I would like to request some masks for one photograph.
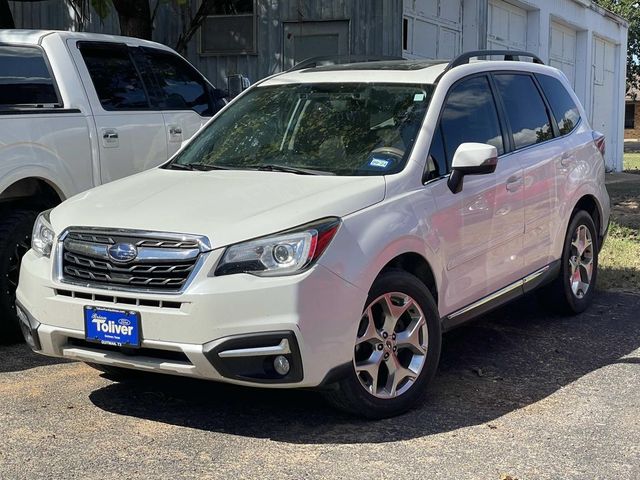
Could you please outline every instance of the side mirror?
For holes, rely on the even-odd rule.
[[[448,188],[455,194],[460,192],[462,187],[464,175],[474,175],[489,174],[494,172],[496,168],[498,159],[497,147],[481,143],[464,143],[459,146],[454,155],[452,163],[452,171],[448,180]]]

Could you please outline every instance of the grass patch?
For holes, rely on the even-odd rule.
[[[640,175],[628,175],[634,173],[640,174],[640,153],[625,153],[624,158],[624,168],[627,173],[607,175],[607,187],[611,201],[611,220],[608,237],[605,242],[599,258],[600,263],[598,283],[600,288],[628,291],[640,293]]]
[[[625,153],[624,156],[623,167],[624,171],[632,173],[640,173],[640,153]]]
[[[599,257],[599,273],[598,282],[599,288],[619,290],[634,292],[640,292],[640,235],[637,229],[621,226],[613,220],[609,229],[609,233]]]

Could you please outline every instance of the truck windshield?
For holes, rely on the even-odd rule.
[[[385,175],[399,172],[404,167],[422,123],[433,89],[432,85],[383,84],[366,83],[327,83],[321,84],[300,84],[257,87],[240,98],[194,138],[191,143],[164,168],[197,170],[218,169],[250,169],[309,174],[355,175]]]

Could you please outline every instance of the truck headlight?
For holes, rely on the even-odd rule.
[[[233,245],[227,248],[215,270],[214,275],[218,276],[239,273],[248,273],[261,276],[275,276],[299,273],[309,268],[320,256],[324,252],[337,231],[340,224],[340,219],[331,217],[284,232]]]
[[[31,248],[42,256],[49,257],[51,252],[55,235],[50,223],[50,215],[51,209],[43,212],[37,217],[33,230],[31,244]]]

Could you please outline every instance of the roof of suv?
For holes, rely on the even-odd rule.
[[[445,72],[455,72],[461,75],[467,75],[477,72],[499,70],[509,70],[545,73],[557,76],[557,69],[548,66],[522,61],[487,61],[483,60],[448,69],[449,62],[444,61],[440,63],[408,61],[384,62],[380,65],[376,62],[327,66],[298,70],[287,71],[266,79],[261,85],[267,86],[300,83],[317,83],[368,82],[416,84],[435,84]]]

